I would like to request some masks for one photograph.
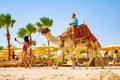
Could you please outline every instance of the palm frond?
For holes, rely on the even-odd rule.
[[[40,20],[43,26],[47,28],[50,28],[48,27],[52,26],[53,22],[53,20],[49,18],[45,17],[41,17],[43,18],[40,18]]]
[[[28,35],[32,35],[31,34],[36,32],[36,29],[33,24],[29,23],[28,25],[27,23],[26,30],[28,34]]]
[[[3,23],[0,18],[0,28],[4,27],[3,26]]]
[[[11,15],[9,14],[7,14],[5,15],[6,23],[10,23],[11,21]]]
[[[14,20],[11,20],[11,27],[13,27],[13,26],[16,21],[17,20],[12,19]]]
[[[19,28],[19,32],[18,30],[17,35],[19,38],[23,38],[27,33],[28,32],[24,29],[26,28]]]
[[[6,28],[10,27],[11,21],[11,15],[10,14],[6,14],[5,17],[5,22]]]
[[[5,27],[6,28],[13,27],[13,25],[15,22],[15,20],[11,20],[11,16],[8,12],[8,14],[0,14],[0,27]]]
[[[5,25],[5,17],[4,19],[5,15],[4,14],[0,14],[0,28],[4,27]]]
[[[35,26],[36,25],[38,27],[43,27],[43,26],[40,22],[36,22]]]

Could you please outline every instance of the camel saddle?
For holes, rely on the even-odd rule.
[[[60,35],[60,39],[64,42],[65,38],[72,34],[73,35],[75,40],[78,40],[82,38],[88,37],[92,40],[93,44],[96,40],[97,41],[96,37],[93,35],[89,29],[86,24],[82,24],[78,26],[71,26],[67,28],[65,32],[64,32]]]

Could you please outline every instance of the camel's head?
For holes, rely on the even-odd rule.
[[[38,32],[42,33],[43,35],[48,33],[49,31],[50,33],[50,29],[48,28],[38,28],[37,31]]]

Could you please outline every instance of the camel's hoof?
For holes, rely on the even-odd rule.
[[[58,69],[58,67],[54,66],[52,66],[52,69]]]
[[[75,69],[75,67],[72,68]]]
[[[74,69],[75,69],[75,66],[71,67]]]
[[[89,67],[85,68],[88,69],[89,69]]]
[[[56,69],[58,69],[58,67],[53,68]]]
[[[104,69],[104,66],[102,66],[102,69]]]

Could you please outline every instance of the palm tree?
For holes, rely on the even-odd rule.
[[[29,23],[28,23],[25,28],[23,27],[24,28],[19,28],[19,32],[18,30],[17,35],[19,38],[23,38],[26,34],[27,35],[30,37],[30,41],[32,44],[32,34],[36,32],[36,29],[33,24]]]
[[[30,38],[30,45],[31,47],[32,45],[32,34],[36,32],[36,29],[33,24],[29,23],[30,24],[27,24],[25,28],[20,28],[17,34],[18,37],[22,38],[26,35],[28,35]],[[32,48],[30,47],[30,55],[31,57],[32,49]],[[34,44],[35,44],[35,43],[34,42]]]
[[[10,54],[11,56],[10,51],[10,35],[9,28],[12,27],[13,27],[13,26],[16,21],[13,19],[11,19],[11,15],[9,14],[0,14],[0,28],[5,28],[6,30],[6,34],[8,46],[8,60],[10,60]]]
[[[36,26],[39,27],[43,27],[48,28],[52,26],[53,22],[53,20],[49,18],[45,17],[41,17],[43,18],[40,18],[40,22],[36,22]],[[48,60],[50,57],[50,49],[48,49]],[[48,42],[48,47],[50,44],[48,40]]]

